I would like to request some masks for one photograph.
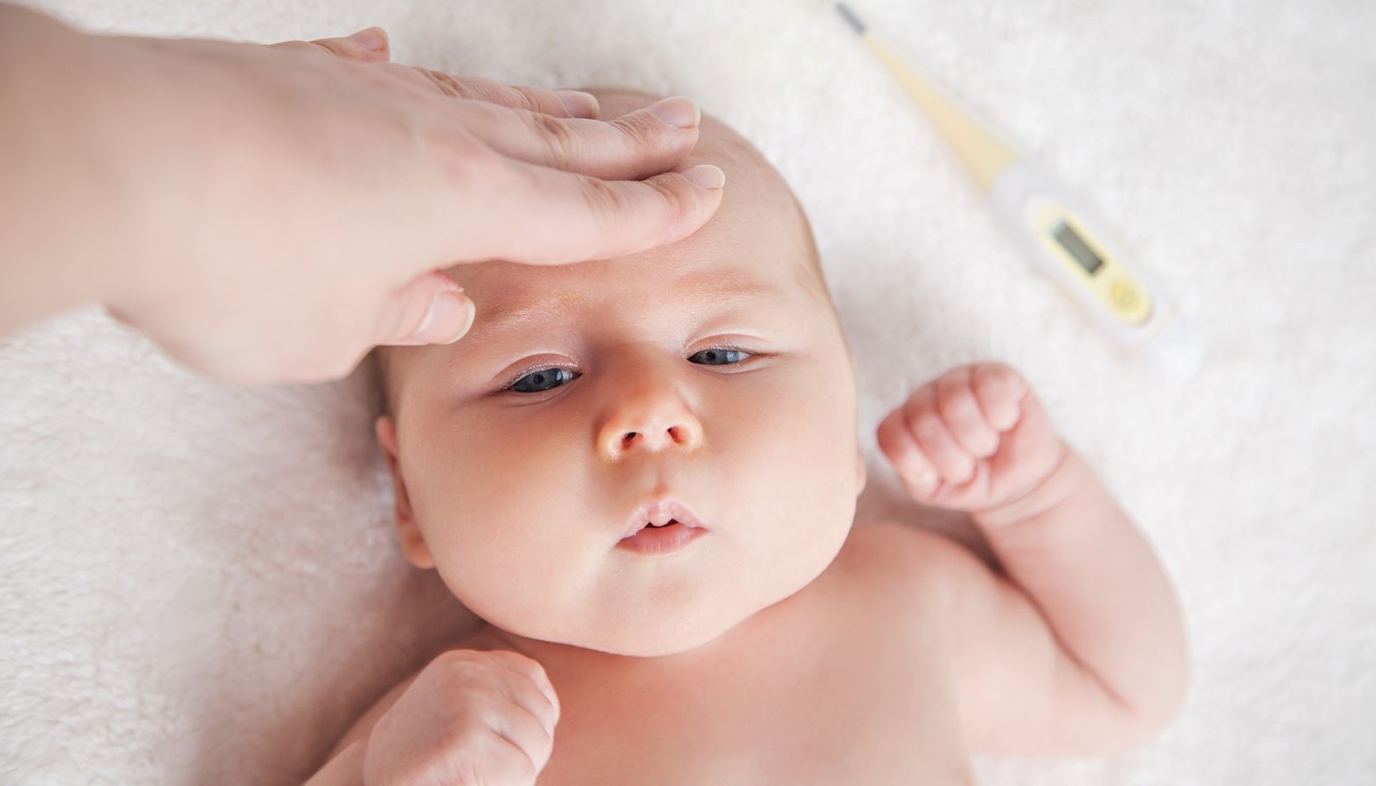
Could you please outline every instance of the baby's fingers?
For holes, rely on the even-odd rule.
[[[891,413],[880,424],[877,434],[878,445],[893,465],[900,478],[918,500],[929,500],[941,484],[941,479],[933,465],[922,452],[909,432],[903,412],[901,408]]]
[[[1026,382],[1013,368],[1001,363],[984,363],[972,367],[971,386],[982,410],[990,425],[999,432],[1007,432],[1017,425],[1022,415],[1022,404],[1030,389]]]
[[[491,723],[492,732],[516,749],[512,753],[524,757],[524,762],[518,758],[508,762],[506,766],[495,768],[509,772],[511,776],[498,780],[498,773],[483,773],[494,779],[493,783],[533,783],[535,777],[546,766],[552,753],[553,737],[541,721],[524,707],[517,705],[510,705],[493,712]]]
[[[999,435],[991,425],[977,400],[973,384],[975,366],[963,366],[939,377],[934,383],[936,408],[949,432],[966,453],[976,458],[989,458],[999,449]]]
[[[515,704],[524,708],[541,721],[551,736],[558,722],[560,711],[558,697],[542,665],[526,656],[508,650],[495,650],[485,654],[494,664],[509,673],[505,691],[509,699]]]
[[[917,445],[931,462],[943,481],[953,485],[960,485],[968,482],[974,478],[977,466],[975,458],[956,439],[944,421],[937,402],[937,388],[934,383],[918,389],[901,409],[908,430]]]

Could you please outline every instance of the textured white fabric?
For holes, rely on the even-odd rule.
[[[1139,754],[1081,762],[978,760],[986,784],[1355,784],[1376,782],[1376,557],[1372,454],[1376,425],[1376,54],[1376,6],[1335,0],[1252,3],[875,0],[854,6],[1081,191],[1179,304],[1203,364],[1194,376],[1119,355],[999,234],[980,197],[928,124],[825,3],[794,0],[412,2],[373,0],[304,3],[71,0],[46,6],[89,29],[268,41],[333,35],[380,23],[392,33],[396,60],[538,86],[616,85],[692,96],[754,141],[787,176],[810,215],[860,368],[865,446],[873,454],[873,426],[912,386],[953,364],[992,357],[1012,362],[1032,380],[1067,438],[1090,459],[1158,547],[1186,602],[1197,665],[1191,701],[1174,729]],[[180,371],[143,340],[90,308],[0,342],[0,782],[7,784],[291,784],[307,773],[344,725],[466,618],[432,578],[409,571],[396,548],[361,379],[316,389],[229,391]],[[868,509],[898,509],[887,472],[875,460]]]

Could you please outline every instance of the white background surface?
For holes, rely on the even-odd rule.
[[[1096,466],[1158,548],[1186,603],[1196,663],[1193,697],[1178,723],[1149,749],[1113,760],[1076,762],[978,761],[985,784],[1356,784],[1376,782],[1376,493],[1376,221],[1376,4],[1348,2],[1159,2],[873,0],[853,6],[1084,194],[1185,313],[1186,340],[1205,360],[1193,376],[1144,359],[1124,359],[1017,255],[932,129],[825,3],[780,0],[671,2],[209,2],[48,2],[45,6],[90,29],[272,41],[342,34],[376,23],[392,32],[395,60],[538,86],[616,85],[691,96],[752,139],[789,179],[810,214],[862,375],[862,426],[873,457],[873,426],[913,386],[954,364],[993,357],[1013,363],[1033,381],[1062,431]],[[464,617],[432,579],[410,572],[396,552],[360,379],[324,388],[239,392],[216,387],[178,370],[141,339],[89,309],[0,341],[0,784],[297,783],[346,724]],[[871,509],[885,507],[886,472],[877,465]]]

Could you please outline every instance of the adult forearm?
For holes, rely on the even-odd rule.
[[[135,252],[130,247],[131,230],[119,215],[122,209],[117,189],[111,188],[112,168],[109,156],[120,130],[111,127],[110,97],[100,97],[100,38],[81,33],[39,13],[0,3],[0,335],[36,319],[85,302],[99,300],[115,282],[120,264]]]
[[[1066,650],[1129,710],[1151,722],[1173,715],[1184,696],[1188,680],[1187,644],[1181,609],[1168,579],[1148,543],[1089,468],[1073,451],[1068,451],[1063,462],[1032,494],[1002,507],[973,514],[1007,572],[1038,606]]]

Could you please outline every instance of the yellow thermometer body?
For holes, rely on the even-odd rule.
[[[993,206],[1008,230],[1020,240],[1035,264],[1075,300],[1092,320],[1107,330],[1121,347],[1132,350],[1148,343],[1170,319],[1169,309],[1157,286],[1137,270],[1129,268],[1120,249],[1086,208],[1074,206],[1083,203],[1032,161],[1020,160],[1001,172],[988,190]]]
[[[837,4],[838,11],[921,106],[980,187],[986,192],[1006,228],[1018,238],[1037,268],[1050,277],[1123,347],[1131,350],[1147,344],[1170,319],[1169,307],[1159,288],[1141,273],[1130,269],[1121,250],[1079,198],[1051,174],[1017,152],[930,82],[924,79],[889,46],[866,27],[845,4]]]

